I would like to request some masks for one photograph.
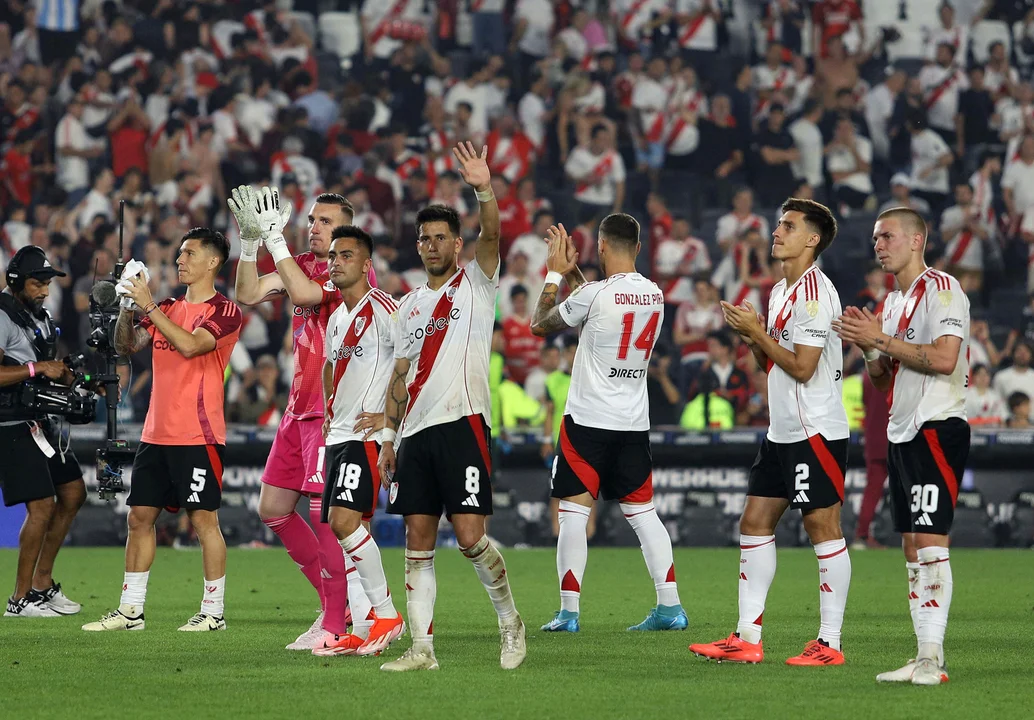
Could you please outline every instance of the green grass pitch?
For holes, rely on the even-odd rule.
[[[854,573],[844,633],[845,667],[791,669],[782,662],[815,636],[818,624],[816,563],[812,551],[783,549],[765,616],[765,662],[757,667],[707,663],[686,651],[688,642],[717,640],[733,629],[736,617],[736,550],[677,549],[676,566],[682,600],[691,620],[688,632],[630,634],[624,628],[642,619],[653,603],[653,592],[639,550],[591,548],[584,584],[581,634],[546,634],[537,630],[558,606],[554,553],[548,550],[504,551],[518,606],[528,626],[528,659],[518,671],[505,674],[498,666],[498,640],[494,612],[469,563],[454,549],[441,549],[436,560],[438,587],[435,627],[440,672],[391,675],[378,671],[382,658],[321,658],[282,649],[315,618],[316,596],[282,550],[230,550],[228,566],[226,633],[186,634],[175,631],[198,607],[201,592],[200,553],[160,550],[152,571],[143,633],[86,634],[79,627],[117,605],[123,567],[121,549],[70,549],[60,555],[57,575],[69,596],[85,604],[80,616],[49,620],[0,619],[0,718],[268,718],[536,718],[822,718],[920,719],[924,718],[1034,718],[1034,640],[1032,636],[1034,554],[1020,551],[958,550],[951,555],[955,584],[947,644],[950,684],[941,687],[877,686],[874,675],[901,665],[915,650],[907,608],[903,560],[895,550],[853,553]],[[384,552],[390,583],[404,609],[402,556],[398,549]],[[1,551],[0,576],[12,583],[16,553]],[[407,635],[384,655],[393,658],[409,645]]]

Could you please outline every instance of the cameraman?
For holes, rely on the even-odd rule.
[[[5,617],[53,617],[78,613],[81,605],[69,600],[53,581],[52,572],[55,559],[75,516],[85,501],[86,493],[79,462],[71,452],[58,452],[58,439],[50,420],[26,410],[21,421],[18,410],[12,408],[4,413],[0,422],[0,480],[5,506],[25,503],[27,514],[20,533],[15,592],[8,602]],[[55,360],[57,331],[43,305],[48,296],[51,279],[66,275],[51,266],[43,250],[36,246],[25,246],[14,255],[6,271],[7,288],[0,296],[0,393],[15,394],[23,383],[41,378],[68,385],[74,380],[71,371],[63,362]]]

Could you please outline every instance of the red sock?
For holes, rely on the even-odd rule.
[[[318,544],[318,554],[321,571],[325,614],[322,626],[329,632],[341,635],[347,633],[347,625],[345,619],[345,610],[348,602],[347,579],[343,552],[336,537],[329,524],[320,522],[321,506],[321,498],[313,497],[309,499],[310,511],[310,519],[315,532]]]
[[[281,517],[269,518],[263,521],[280,539],[289,555],[316,590],[320,597],[321,607],[325,607],[324,592],[320,572],[319,546],[315,533],[295,510],[289,514]]]

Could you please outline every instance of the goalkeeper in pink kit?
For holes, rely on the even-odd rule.
[[[325,192],[317,197],[308,214],[310,252],[293,257],[282,232],[292,214],[289,201],[281,205],[278,189],[239,186],[227,202],[240,228],[241,252],[236,281],[236,301],[242,305],[255,305],[287,295],[293,303],[294,372],[288,406],[279,426],[263,475],[259,507],[260,519],[280,538],[288,553],[319,594],[322,612],[310,628],[286,648],[292,650],[316,650],[322,647],[325,634],[345,635],[353,613],[357,629],[372,623],[369,606],[354,567],[346,569],[346,561],[338,541],[328,524],[320,522],[325,447],[322,432],[324,409],[322,385],[327,321],[342,300],[327,275],[327,260],[334,228],[350,224],[355,214],[350,203],[340,195]],[[276,263],[276,271],[259,277],[256,263],[259,244],[264,244]],[[309,497],[310,525],[295,509],[302,495]],[[314,305],[305,303],[312,296],[325,298]],[[376,288],[376,280],[371,268],[369,281]],[[312,292],[326,287],[331,293]]]

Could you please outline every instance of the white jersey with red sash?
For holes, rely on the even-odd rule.
[[[492,276],[488,277],[475,259],[459,270],[436,291],[423,284],[403,297],[393,318],[394,327],[394,356],[411,360],[408,382],[409,402],[399,436],[405,438],[429,427],[480,414],[491,426],[491,402],[489,388],[489,367],[499,273],[498,266]]]
[[[374,56],[383,59],[389,58],[402,45],[402,41],[392,38],[390,31],[392,24],[404,20],[420,20],[423,15],[423,0],[364,0],[361,13],[368,34],[365,42],[372,47]]]
[[[768,366],[768,399],[771,419],[767,436],[770,441],[778,443],[795,443],[820,434],[827,440],[846,439],[850,434],[842,397],[843,356],[841,339],[832,331],[832,321],[842,313],[840,300],[833,283],[813,264],[789,289],[784,278],[773,287],[769,301],[767,317],[769,335],[784,348],[793,352],[796,344],[822,348],[822,352],[814,374],[806,383],[800,383],[769,359]]]
[[[581,178],[575,185],[575,198],[582,202],[598,205],[612,205],[616,198],[616,185],[625,181],[626,175],[625,167],[621,157],[615,150],[608,150],[599,155],[595,155],[587,148],[577,147],[571,153],[565,166],[566,172],[570,175]]]
[[[982,215],[979,207],[975,202],[968,207],[954,206],[944,211],[941,221],[941,235],[947,243],[946,252],[949,267],[960,267],[967,270],[983,270],[983,257],[982,244],[978,236],[969,229],[962,229],[950,234],[946,231],[963,226],[967,217],[973,217],[976,224],[990,234],[994,228],[986,219],[986,215]]]
[[[383,291],[373,288],[350,310],[342,303],[328,321],[326,340],[326,357],[332,368],[332,387],[326,410],[331,425],[325,443],[332,445],[363,439],[364,432],[353,431],[358,414],[365,412],[383,412],[384,398],[394,364],[391,315],[398,309],[394,300]],[[379,431],[370,438],[379,443],[382,435]]]
[[[960,91],[969,85],[963,74],[954,65],[947,68],[936,65],[927,65],[919,72],[919,81],[924,94],[924,103],[927,110],[930,126],[944,130],[954,130]]]
[[[904,443],[913,439],[924,423],[956,417],[966,419],[965,403],[969,364],[968,352],[970,327],[969,300],[956,279],[944,273],[929,268],[920,274],[903,295],[900,291],[891,292],[885,300],[883,314],[883,332],[906,342],[914,344],[928,344],[945,335],[960,337],[962,341],[956,365],[951,375],[919,372],[895,360],[891,361],[893,377],[889,396],[890,414],[887,439],[894,443]]]
[[[664,0],[616,0],[614,4],[614,14],[619,35],[619,39],[625,44],[631,47],[637,47],[643,27],[649,22],[655,12],[664,7]]]
[[[714,17],[711,13],[716,10],[714,0],[676,0],[676,14],[692,16],[688,22],[678,27],[677,32],[678,44],[683,48],[688,50],[713,51],[718,50],[717,31],[717,24]]]

